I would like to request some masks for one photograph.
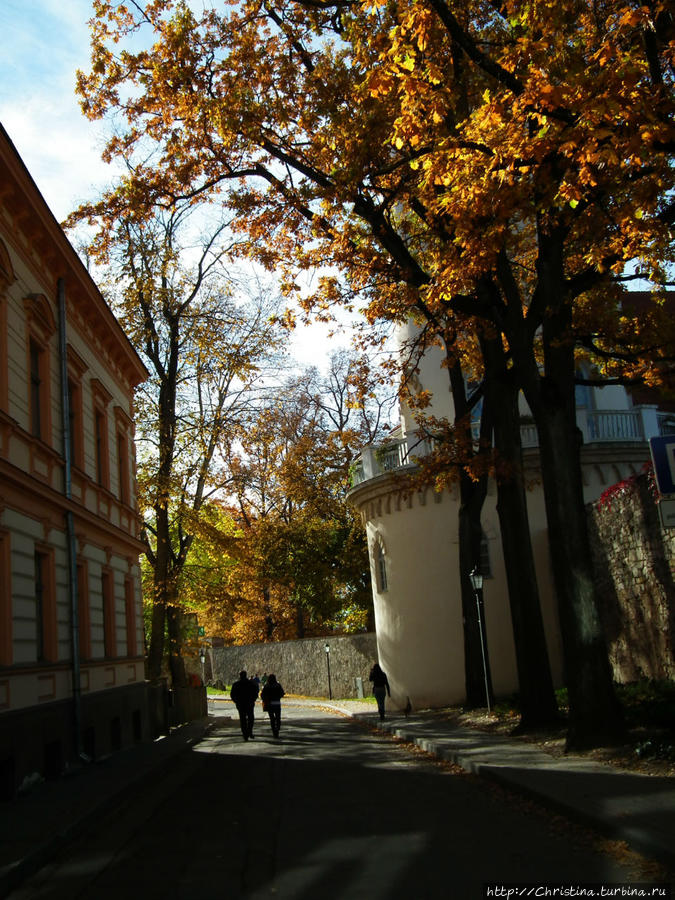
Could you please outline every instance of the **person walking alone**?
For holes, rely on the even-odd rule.
[[[255,682],[247,678],[247,672],[244,670],[240,672],[239,680],[233,684],[230,693],[230,697],[235,704],[239,715],[241,728],[244,740],[254,739],[253,731],[254,721],[254,708],[255,702],[258,696],[258,688]]]
[[[387,694],[390,698],[390,688],[386,673],[381,668],[378,663],[375,663],[372,668],[368,679],[373,683],[373,693],[377,702],[380,720],[384,720],[385,716],[385,697]]]
[[[279,736],[281,717],[281,699],[286,693],[274,674],[270,674],[262,691],[261,696],[263,704],[263,709],[268,712],[273,735],[276,739]]]

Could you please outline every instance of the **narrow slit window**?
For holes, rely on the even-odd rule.
[[[388,590],[388,578],[386,560],[382,546],[377,542],[375,553],[376,572],[377,578],[377,586],[379,592],[384,592]]]

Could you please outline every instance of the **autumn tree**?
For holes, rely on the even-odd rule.
[[[452,5],[433,1],[426,9],[410,6],[395,28],[380,71],[372,74],[371,88],[403,97],[394,142],[407,150],[413,170],[423,172],[416,187],[428,216],[441,218],[453,239],[453,249],[442,258],[450,279],[438,278],[430,289],[440,302],[474,315],[481,330],[500,330],[518,386],[522,387],[538,427],[553,570],[560,604],[572,714],[571,744],[616,731],[616,710],[595,600],[582,495],[574,400],[575,362],[575,316],[607,321],[621,317],[616,285],[628,262],[637,259],[658,285],[672,250],[668,237],[674,211],[668,192],[672,184],[672,58],[667,42],[672,23],[664,6],[636,9],[626,4],[604,4],[602,10],[578,4],[555,7],[557,15],[543,16],[535,7],[509,3],[496,15],[464,19]],[[459,70],[437,79],[444,44]],[[438,119],[438,85],[452,87],[452,95],[441,101],[444,120]]]
[[[159,1],[137,11],[99,0],[92,26],[93,70],[78,83],[85,112],[94,118],[114,109],[126,116],[129,128],[109,144],[108,153],[143,151],[145,165],[108,196],[99,210],[112,220],[131,202],[148,197],[168,203],[200,193],[225,192],[253,251],[268,265],[286,269],[286,288],[293,290],[295,269],[334,265],[347,279],[325,278],[308,302],[324,309],[365,295],[368,318],[403,321],[412,313],[432,328],[447,352],[450,373],[457,362],[492,388],[505,375],[514,393],[522,388],[537,422],[555,582],[560,605],[571,708],[570,744],[588,742],[616,731],[616,708],[597,612],[586,536],[574,411],[575,319],[583,311],[591,335],[598,317],[609,336],[619,328],[620,306],[610,293],[632,261],[658,285],[672,250],[672,17],[660,1],[639,7],[617,0],[598,3],[453,2],[289,3],[277,8],[266,0],[252,0],[221,13],[210,7],[199,19],[184,5]],[[153,33],[153,50],[123,49],[116,57],[117,41],[144,29]]]
[[[254,289],[249,296],[225,273],[228,247],[225,224],[216,227],[197,249],[185,247],[191,207],[181,203],[169,212],[141,220],[128,215],[95,247],[99,260],[109,263],[108,284],[112,306],[151,373],[137,397],[138,493],[142,522],[142,538],[150,574],[151,623],[148,650],[148,677],[158,678],[166,655],[173,683],[183,685],[181,577],[194,535],[195,522],[205,501],[228,483],[221,448],[248,410],[263,366],[270,361],[280,330],[270,322],[275,309],[272,298]]]
[[[367,546],[362,525],[347,502],[351,462],[365,439],[373,439],[380,434],[383,401],[368,390],[364,363],[341,353],[333,354],[324,375],[314,368],[283,385],[273,402],[257,412],[231,448],[232,494],[236,499],[243,546],[249,560],[257,560],[256,581],[266,622],[264,640],[279,639],[278,623],[272,611],[272,600],[280,587],[285,587],[295,613],[296,637],[304,637],[308,623],[338,624],[362,610],[361,621],[366,625],[371,602]]]
[[[296,636],[297,612],[286,584],[274,582],[268,575],[266,559],[273,541],[269,539],[266,521],[261,528],[245,526],[238,509],[221,500],[213,499],[203,505],[194,528],[194,538],[181,575],[181,600],[185,609],[196,614],[207,635],[222,637],[227,643],[244,644],[268,641],[269,624],[272,623],[272,640],[292,639]],[[263,596],[262,584],[267,587]]]
[[[420,287],[431,279],[415,256],[409,225],[417,216],[394,206],[395,190],[389,190],[382,206],[378,198],[377,171],[389,168],[392,156],[389,138],[394,121],[391,110],[364,111],[358,99],[358,71],[344,67],[348,58],[342,51],[332,58],[330,46],[320,69],[313,64],[301,41],[316,30],[335,38],[336,18],[281,16],[270,7],[249,7],[243,14],[221,22],[220,45],[200,95],[206,106],[198,107],[194,97],[175,96],[171,87],[187,74],[174,70],[174,57],[201,29],[187,8],[180,7],[175,17],[164,20],[164,9],[156,5],[135,23],[123,8],[111,11],[110,23],[123,29],[151,25],[167,38],[160,51],[167,69],[158,64],[159,43],[152,58],[143,53],[134,60],[135,73],[146,83],[148,65],[170,87],[169,94],[148,96],[137,106],[134,100],[126,110],[132,120],[175,103],[176,121],[192,121],[185,134],[200,135],[214,114],[229,132],[199,149],[199,137],[180,149],[175,132],[157,169],[144,164],[142,177],[126,183],[124,202],[159,197],[170,203],[183,194],[188,171],[194,192],[220,190],[223,182],[241,185],[228,199],[239,212],[250,236],[250,248],[263,262],[284,272],[288,260],[305,268],[332,262],[348,271],[351,295],[370,295],[367,317],[402,319],[416,310],[448,346],[449,367],[460,429],[469,436],[461,364],[455,348],[456,314],[446,323],[420,299]],[[465,629],[467,696],[472,703],[482,694],[480,642],[468,574],[479,561],[480,516],[487,474],[477,479],[463,458],[455,466],[461,486],[460,523],[460,566]],[[546,721],[556,713],[535,584],[520,585],[514,600],[518,605],[514,622],[528,623],[526,631],[515,633],[521,680],[524,719],[533,723]],[[514,584],[529,568],[520,561],[529,542],[527,530],[511,541],[519,556],[505,559]],[[335,279],[322,279],[318,301],[323,315],[339,297]],[[218,53],[258,27],[262,30],[251,43],[251,33],[223,68]],[[105,58],[108,27],[100,17],[96,22],[95,54]],[[116,216],[123,194],[109,196],[97,209],[109,218]],[[285,121],[289,102],[304,104],[301,119]],[[284,122],[278,141],[261,122]],[[514,532],[514,522],[522,523],[525,517],[504,509]],[[180,176],[172,165],[174,151],[181,154]],[[81,89],[91,98],[97,75]],[[258,178],[272,187],[265,194],[255,187]],[[344,204],[352,206],[357,218],[344,218]],[[289,176],[281,179],[274,160],[286,168]],[[286,285],[290,292],[296,290],[291,270]],[[86,102],[86,110],[95,115],[100,113]],[[263,75],[264,84],[255,82],[254,74]],[[278,90],[282,82],[293,97]],[[219,108],[226,92],[227,110]],[[329,123],[328,134],[318,123]],[[247,112],[244,100],[256,108]],[[335,141],[329,128],[337,128]],[[305,139],[305,128],[314,141]],[[525,502],[520,491],[521,513]]]
[[[478,345],[486,366],[477,363],[471,368],[472,380],[468,381],[461,361],[445,350],[455,414],[452,422],[428,414],[426,392],[418,390],[413,381],[406,391],[408,405],[414,410],[419,432],[430,440],[432,450],[418,460],[417,472],[404,480],[418,487],[432,483],[437,491],[452,483],[458,483],[459,505],[459,570],[462,583],[462,611],[464,630],[466,705],[473,708],[484,705],[486,688],[481,656],[481,632],[469,575],[480,566],[482,536],[481,512],[487,494],[489,477],[496,478],[497,506],[510,605],[519,682],[520,728],[540,727],[556,720],[558,715],[542,617],[529,526],[518,407],[518,391],[499,342],[487,336]],[[428,348],[423,332],[408,350],[415,357],[428,355]]]

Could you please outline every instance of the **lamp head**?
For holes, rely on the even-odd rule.
[[[483,586],[483,576],[477,566],[470,574],[470,578],[472,586],[475,591],[480,591]]]

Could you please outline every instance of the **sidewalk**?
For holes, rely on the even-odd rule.
[[[458,727],[435,716],[413,715],[407,718],[399,714],[380,722],[376,713],[350,712],[348,704],[332,704],[337,710],[364,719],[381,730],[412,743],[439,758],[456,764],[466,771],[487,778],[539,801],[543,805],[615,839],[626,841],[631,848],[661,862],[675,874],[675,779],[643,775],[573,756],[559,758],[551,756],[533,744],[469,728]]]
[[[0,806],[0,899],[56,856],[63,844],[83,833],[90,824],[121,804],[136,791],[159,779],[177,755],[188,750],[201,739],[209,724],[207,719],[179,727],[166,737],[121,751],[99,762],[71,770],[59,779],[41,783],[25,796]]]
[[[412,743],[440,758],[458,764],[462,768],[537,799],[543,805],[563,813],[617,839],[625,840],[632,848],[662,862],[675,872],[675,781],[620,771],[610,766],[574,758],[554,758],[530,744],[467,728],[459,728],[433,715],[416,714],[406,718],[399,714],[380,723],[374,705],[356,701],[333,702],[316,699],[287,697],[287,703],[326,708],[355,718]],[[197,744],[209,726],[207,719],[175,730],[170,736],[125,750],[95,764],[74,770],[59,780],[43,783],[21,799],[0,806],[0,899],[54,857],[65,842],[84,832],[90,823],[125,802],[136,791],[160,779],[177,755]],[[229,713],[227,702],[218,711]]]

